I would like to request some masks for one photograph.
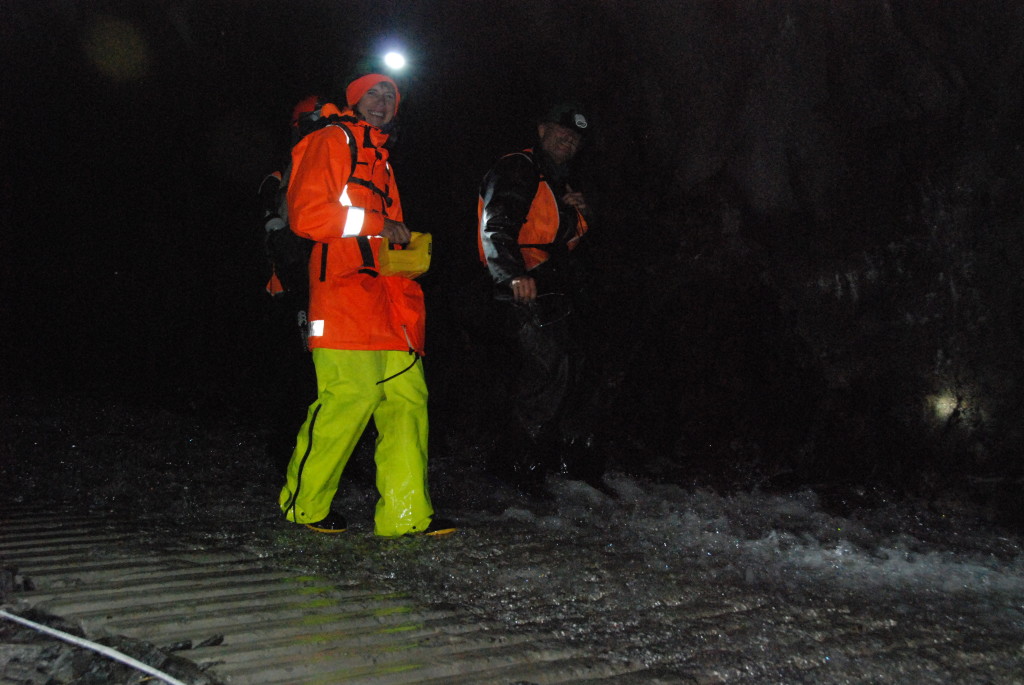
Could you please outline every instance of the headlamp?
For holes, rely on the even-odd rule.
[[[405,67],[406,63],[405,56],[398,52],[392,51],[385,54],[383,58],[384,63],[387,68],[393,71],[400,71]]]

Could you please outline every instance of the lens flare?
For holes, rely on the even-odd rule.
[[[86,32],[83,46],[85,53],[98,70],[114,81],[121,82],[135,81],[142,78],[148,73],[151,61],[149,48],[143,37],[135,27],[127,22],[111,17],[101,17],[93,22]]]

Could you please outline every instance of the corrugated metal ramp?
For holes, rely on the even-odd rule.
[[[81,623],[89,637],[121,635],[164,646],[190,640],[196,645],[222,635],[219,644],[178,652],[217,678],[230,684],[395,684],[600,683],[644,682],[635,665],[609,663],[559,644],[540,642],[534,637],[507,635],[496,626],[481,624],[466,612],[430,609],[402,595],[342,587],[326,579],[298,574],[275,566],[273,560],[246,551],[180,552],[141,549],[132,526],[99,516],[73,516],[8,510],[0,513],[0,559],[33,581],[33,589],[16,594],[19,601]]]

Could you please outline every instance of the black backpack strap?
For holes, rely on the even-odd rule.
[[[373,253],[368,236],[357,236],[356,241],[363,259],[363,263],[358,273],[366,274],[374,277],[378,276],[378,272]]]
[[[352,153],[353,165],[351,174],[348,182],[357,184],[369,189],[380,197],[387,207],[391,207],[393,203],[393,199],[389,196],[387,185],[383,190],[368,180],[357,178],[354,176],[357,162],[356,149],[355,141],[349,135],[349,142]],[[363,147],[374,150],[379,160],[381,157],[380,152],[376,148],[372,141],[369,128],[364,128],[364,134]],[[333,118],[340,122],[352,123],[356,124],[363,123],[358,119],[351,116],[334,116]]]
[[[357,236],[356,240],[363,262],[358,272],[377,278],[378,273],[376,264],[368,236]],[[355,139],[354,132],[346,128],[346,138],[349,145],[351,164],[350,176],[347,183],[356,183],[369,187],[376,192],[378,192],[373,184],[362,180],[355,177],[355,171],[358,164],[358,149]],[[348,123],[356,123],[360,121],[354,117],[335,115],[330,117],[332,125],[339,125],[343,122]]]
[[[358,184],[367,188],[376,194],[381,197],[387,207],[391,207],[393,200],[389,196],[387,186],[385,189],[381,189],[371,182],[362,179],[351,177],[348,182]]]
[[[319,116],[319,108],[304,134],[307,135],[315,130],[329,126],[337,126],[344,130],[349,147],[351,163],[350,175],[346,183],[355,183],[368,188],[382,198],[389,208],[392,204],[392,200],[387,193],[387,189],[382,190],[378,188],[371,182],[355,177],[356,166],[361,163],[358,157],[358,148],[355,138],[355,132],[342,125],[346,123],[353,124],[359,124],[361,120],[349,115],[332,115],[327,117]],[[368,236],[357,236],[356,240],[363,262],[358,272],[376,277],[378,273],[373,251]],[[321,254],[321,281],[326,278],[328,244],[324,243]],[[375,148],[369,136],[369,129],[365,129],[364,147]]]

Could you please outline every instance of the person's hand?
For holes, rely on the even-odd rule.
[[[537,286],[534,278],[529,276],[521,276],[513,278],[510,282],[510,286],[513,294],[513,301],[521,303],[533,302],[537,296]]]
[[[381,232],[382,236],[388,239],[389,243],[405,245],[409,243],[411,239],[411,233],[404,223],[385,218],[384,221],[384,226]]]
[[[571,186],[567,185],[566,188],[567,192],[562,197],[562,201],[566,204],[576,209],[582,213],[586,212],[587,204],[582,192],[572,190]]]

